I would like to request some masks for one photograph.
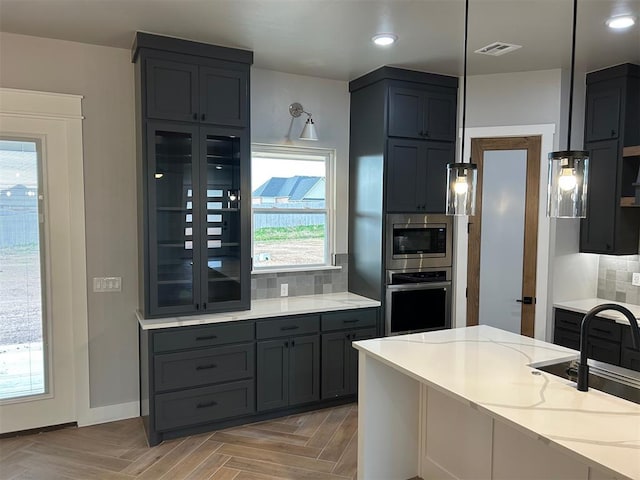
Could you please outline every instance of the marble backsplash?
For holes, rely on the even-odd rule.
[[[348,267],[348,254],[335,254],[335,265],[342,267],[338,269],[309,271],[252,274],[251,283],[251,296],[252,300],[280,297],[280,289],[282,284],[288,284],[288,296],[294,296],[342,292],[347,291]]]
[[[640,305],[640,287],[631,285],[632,277],[632,273],[636,272],[640,272],[640,255],[616,256],[611,256],[601,255],[599,259],[597,290],[597,297],[631,304]]]

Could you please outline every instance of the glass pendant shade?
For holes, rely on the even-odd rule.
[[[547,216],[558,218],[586,218],[586,207],[589,161],[589,151],[558,151],[549,153],[548,200]]]
[[[475,214],[475,203],[477,180],[477,168],[476,164],[468,163],[451,163],[447,165],[447,178],[446,215],[458,216]]]
[[[318,141],[317,131],[316,133],[315,125],[312,118],[309,116],[306,122],[299,139],[301,140]]]

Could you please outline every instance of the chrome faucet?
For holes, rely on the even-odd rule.
[[[580,359],[578,364],[577,379],[577,389],[580,391],[588,391],[588,382],[589,368],[587,362],[588,338],[588,331],[591,321],[597,314],[606,310],[614,310],[620,312],[628,319],[631,329],[633,346],[636,350],[640,350],[640,329],[638,326],[638,322],[633,314],[625,307],[615,304],[602,304],[591,309],[584,317],[581,324],[580,339]]]

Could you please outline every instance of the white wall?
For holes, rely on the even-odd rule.
[[[347,82],[284,73],[268,70],[253,68],[251,72],[251,142],[275,144],[290,144],[310,147],[331,148],[336,150],[335,188],[336,196],[336,218],[335,253],[347,253],[348,179],[349,132],[349,118],[350,98]],[[298,139],[306,120],[306,114],[292,121],[287,107],[294,102],[300,102],[306,111],[312,113],[319,139],[316,143]]]
[[[133,402],[138,399],[138,377],[137,324],[134,314],[137,304],[137,258],[134,99],[133,81],[134,73],[128,50],[4,33],[0,33],[0,86],[13,88],[82,95],[84,168],[86,227],[90,396],[92,407]],[[99,276],[122,276],[122,291],[118,293],[93,293],[89,279]]]

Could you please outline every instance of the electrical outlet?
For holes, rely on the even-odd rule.
[[[640,286],[640,273],[633,273],[632,276],[632,285],[635,286]]]
[[[280,296],[283,297],[287,297],[288,295],[288,284],[286,283],[282,283],[284,284],[281,284]]]

